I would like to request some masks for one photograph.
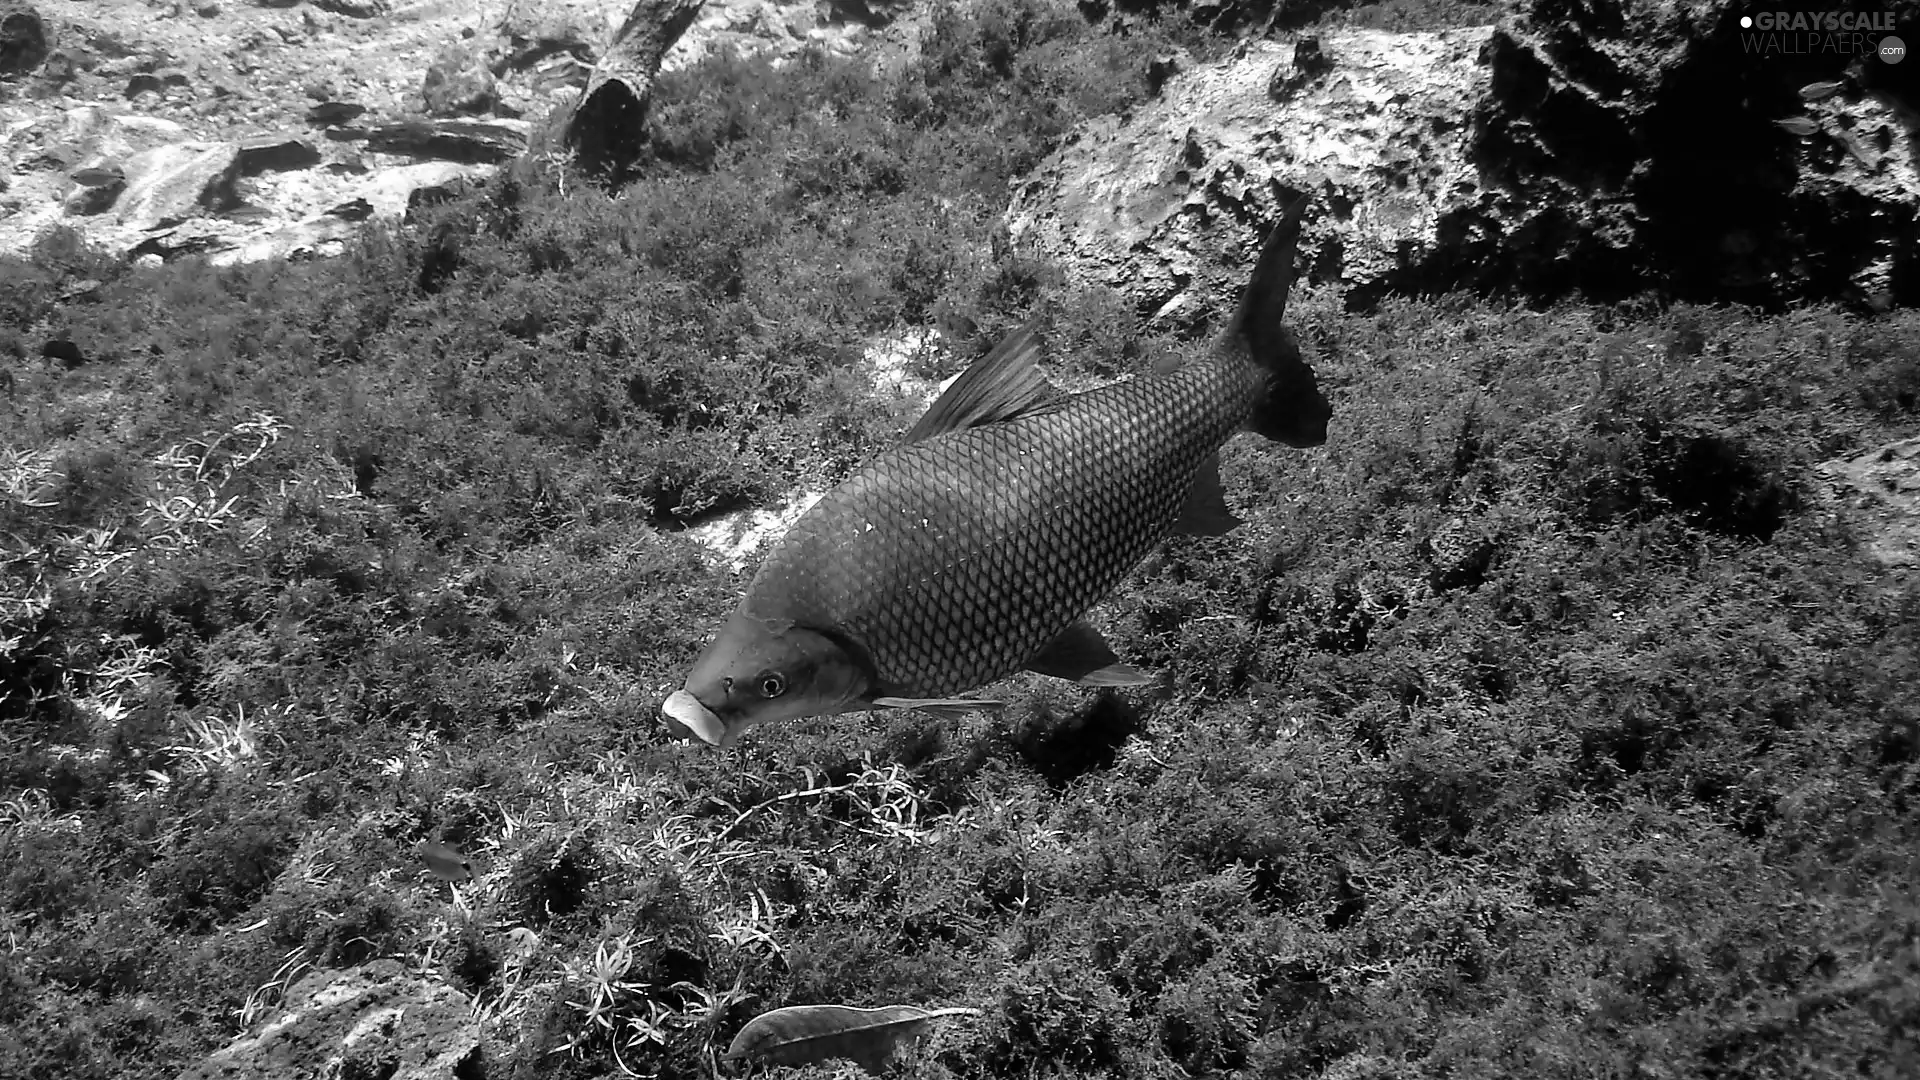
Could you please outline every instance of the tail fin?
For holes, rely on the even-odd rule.
[[[1251,413],[1247,427],[1267,438],[1297,447],[1317,446],[1325,441],[1332,409],[1318,388],[1313,371],[1301,357],[1296,340],[1282,323],[1290,290],[1295,278],[1294,267],[1301,222],[1308,200],[1302,196],[1284,215],[1268,236],[1257,259],[1237,309],[1217,348],[1244,355],[1270,374],[1266,396]]]

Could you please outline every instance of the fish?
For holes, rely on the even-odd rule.
[[[1811,103],[1820,101],[1832,96],[1844,88],[1844,83],[1840,81],[1819,81],[1803,85],[1798,92],[1803,101]]]
[[[434,841],[422,840],[415,851],[432,877],[442,881],[461,882],[470,880],[474,877],[470,861],[456,848],[451,845]]]
[[[1154,677],[1124,663],[1083,615],[1171,532],[1220,536],[1240,524],[1224,504],[1217,450],[1242,427],[1299,449],[1324,444],[1332,410],[1283,321],[1306,199],[1294,204],[1267,236],[1231,320],[1204,357],[1083,393],[1065,394],[1039,371],[1037,316],[1016,330],[956,379],[896,445],[880,453],[815,503],[768,553],[740,600],[661,710],[670,730],[724,748],[757,724],[880,709],[916,709],[946,718],[1005,707],[1002,701],[960,696],[1025,669],[1099,688],[1145,685]]]
[[[81,168],[71,174],[71,179],[83,187],[96,188],[124,182],[125,174],[120,167],[110,166],[89,166]]]
[[[1814,120],[1804,117],[1791,117],[1774,121],[1777,126],[1791,134],[1801,137],[1809,136],[1818,130],[1818,125]]]
[[[308,123],[323,126],[330,126],[348,123],[367,112],[367,107],[359,104],[339,101],[323,101],[309,108],[304,116]]]
[[[357,197],[351,200],[338,204],[323,212],[323,215],[338,217],[348,221],[361,221],[371,216],[374,209],[371,203],[363,198]]]

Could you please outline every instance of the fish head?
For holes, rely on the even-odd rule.
[[[663,714],[711,745],[730,746],[747,728],[766,722],[834,714],[862,706],[870,685],[867,669],[846,646],[832,636],[785,619],[759,617],[736,610],[695,664],[682,687],[662,704]]]

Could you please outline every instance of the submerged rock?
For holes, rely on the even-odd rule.
[[[470,163],[501,163],[517,156],[527,148],[530,125],[523,121],[504,119],[438,119],[426,121],[409,121],[366,128],[336,128],[328,131],[327,138],[344,141],[363,141],[370,151],[411,157]]]
[[[1337,278],[1362,297],[1422,275],[1438,284],[1449,248],[1438,221],[1451,208],[1475,205],[1482,195],[1468,153],[1467,116],[1483,91],[1478,55],[1491,30],[1480,28],[1421,34],[1350,31],[1322,34],[1310,50],[1289,42],[1252,42],[1224,63],[1192,67],[1168,76],[1159,96],[1127,118],[1098,118],[1039,167],[1015,193],[1009,225],[1095,280],[1133,295],[1143,312],[1175,317],[1188,295],[1221,295],[1243,271],[1237,264],[1258,240],[1249,225],[1270,219],[1296,193],[1312,194],[1317,204],[1303,247],[1315,278]],[[1241,256],[1228,257],[1222,227],[1237,235]]]
[[[429,115],[440,116],[489,113],[497,103],[497,90],[494,76],[477,49],[465,43],[450,43],[442,48],[426,71],[422,87],[422,96]]]
[[[1900,577],[1920,565],[1920,439],[1905,439],[1821,464],[1816,472],[1827,484],[1833,507],[1861,536],[1865,554]]]
[[[315,971],[295,982],[278,1011],[254,1031],[179,1074],[179,1080],[313,1080],[324,1077],[378,1076],[396,1080],[445,1080],[474,1074],[480,1049],[480,1025],[471,1017],[469,998],[453,988],[408,974],[397,961],[381,959],[353,969]]]
[[[390,9],[387,0],[311,0],[314,7],[350,18],[361,19],[370,19],[387,14]]]
[[[239,151],[235,144],[223,142],[183,142],[160,147],[135,155],[126,164],[126,189],[114,206],[122,222],[137,229],[163,228],[206,212],[219,213],[240,203],[235,184],[240,174]]]
[[[1504,236],[1530,238],[1528,248],[1509,243],[1505,280],[1531,293],[1550,296],[1575,289],[1615,297],[1653,287],[1677,299],[1777,304],[1810,299],[1920,301],[1920,227],[1920,149],[1912,123],[1901,120],[1914,80],[1903,90],[1878,58],[1784,52],[1757,55],[1766,35],[1739,25],[1744,7],[1726,0],[1665,0],[1648,6],[1610,0],[1571,5],[1538,1],[1493,32],[1486,48],[1488,92],[1474,116],[1474,161],[1496,197],[1483,216]]]
[[[242,140],[238,145],[238,157],[242,175],[252,177],[268,172],[281,172],[310,168],[321,163],[322,156],[317,148],[307,140],[288,136],[262,135]]]
[[[1315,278],[1342,282],[1351,308],[1366,308],[1386,294],[1470,288],[1544,301],[1575,292],[1611,299],[1649,291],[1678,299],[1766,304],[1825,299],[1878,308],[1920,302],[1920,153],[1912,95],[1878,58],[1827,57],[1796,64],[1755,62],[1731,0],[1672,0],[1631,11],[1619,0],[1568,5],[1542,0],[1501,26],[1413,34],[1342,29],[1288,42],[1248,42],[1230,59],[1166,74],[1157,98],[1127,116],[1095,119],[1037,169],[1014,194],[1010,226],[1093,281],[1130,293],[1143,313],[1180,318],[1185,295],[1214,293],[1255,241],[1251,224],[1271,220],[1294,193],[1315,197],[1305,240]]]
[[[13,0],[0,0],[0,75],[19,75],[34,71],[48,58],[49,44],[45,26],[38,12],[30,5]]]

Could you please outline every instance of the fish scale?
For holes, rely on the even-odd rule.
[[[839,629],[867,650],[881,695],[941,698],[1009,675],[1109,590],[1158,542],[1176,519],[1199,467],[1244,419],[1264,375],[1242,357],[1228,355],[1074,396],[1029,414],[896,447],[865,466],[808,511],[767,558],[747,591],[754,616]]]

